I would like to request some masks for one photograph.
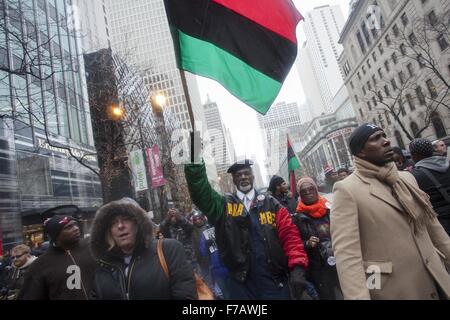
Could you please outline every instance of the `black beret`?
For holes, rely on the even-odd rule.
[[[383,131],[383,129],[374,124],[369,123],[365,123],[354,130],[351,135],[349,139],[349,147],[352,155],[355,155],[359,153],[364,147],[364,146],[368,139],[371,135],[378,131]]]
[[[244,168],[249,168],[253,165],[253,161],[248,159],[244,159],[246,160],[239,161],[230,166],[228,170],[227,169],[227,173],[231,173],[232,174]]]

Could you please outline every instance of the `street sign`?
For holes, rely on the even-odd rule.
[[[137,191],[143,191],[148,189],[147,181],[146,176],[146,172],[144,160],[142,152],[142,150],[135,150],[130,153],[131,168],[133,173],[133,177],[135,189]]]

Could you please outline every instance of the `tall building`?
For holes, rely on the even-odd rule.
[[[394,145],[406,148],[412,138],[421,137],[432,139],[439,138],[449,141],[450,119],[448,111],[450,96],[448,95],[450,76],[448,71],[450,58],[448,28],[450,1],[409,1],[405,0],[389,1],[377,1],[362,0],[352,2],[352,10],[340,37],[340,42],[345,49],[340,61],[344,75],[344,81],[350,96],[359,123],[366,122],[375,123],[382,126]],[[439,25],[445,25],[445,31],[435,27]]]
[[[42,220],[41,214],[48,209],[63,205],[78,206],[83,228],[87,227],[98,206],[102,204],[102,193],[98,176],[93,172],[98,170],[94,147],[82,54],[78,35],[70,22],[73,16],[69,0],[31,0],[27,1],[2,1],[0,8],[0,75],[0,191],[0,225],[3,247],[7,249],[19,243],[37,244],[43,241]]]
[[[299,57],[297,61],[297,66],[305,93],[307,93],[307,103],[310,108],[310,112],[314,117],[333,112],[331,102],[334,96],[342,85],[343,81],[338,62],[338,59],[342,51],[342,47],[338,44],[340,32],[344,25],[344,19],[340,7],[326,5],[315,8],[306,14],[303,26],[306,37],[306,41],[301,48],[299,52]]]
[[[163,0],[140,0],[134,1],[112,0],[104,0],[105,9],[112,49],[137,70],[144,79],[145,83],[152,92],[164,94],[167,98],[167,107],[171,108],[180,122],[183,129],[192,129],[180,74],[176,61],[171,35],[165,12]],[[202,120],[201,112],[203,111],[201,102],[196,91],[195,77],[186,73],[187,80],[189,89],[194,91],[190,95],[195,119]]]
[[[299,108],[296,102],[291,103],[279,102],[270,108],[268,113],[264,116],[259,114],[257,116],[259,125],[265,136],[263,140],[267,158],[265,163],[268,175],[271,176],[278,170],[282,160],[286,157],[287,147],[287,134],[293,131],[292,129],[300,127],[302,123]],[[296,137],[290,135],[291,141],[295,144],[297,141]]]

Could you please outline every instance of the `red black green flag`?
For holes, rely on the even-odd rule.
[[[290,190],[293,195],[296,195],[296,187],[295,170],[299,168],[300,164],[298,159],[293,149],[289,136],[287,136],[287,152],[288,168],[290,184]]]
[[[171,27],[179,68],[203,76],[216,80],[235,96],[262,114],[266,113],[277,96],[286,77],[295,59],[297,52],[296,27],[302,16],[295,8],[291,0],[164,0],[168,20]]]

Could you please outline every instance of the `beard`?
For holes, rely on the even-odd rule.
[[[238,188],[239,190],[244,193],[247,193],[254,187],[250,184],[249,184],[245,186],[239,185]]]

